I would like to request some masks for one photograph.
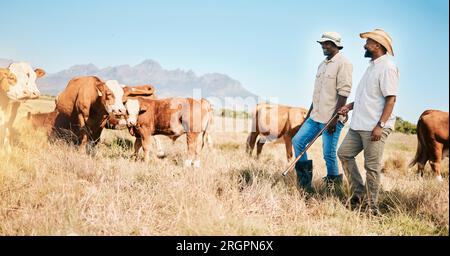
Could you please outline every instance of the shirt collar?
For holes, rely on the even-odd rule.
[[[371,60],[368,62],[372,65],[375,65],[385,61],[387,58],[387,54],[385,54],[381,56],[373,61]]]
[[[340,52],[339,52],[334,56],[333,57],[333,58],[329,60],[327,58],[323,61],[326,63],[335,62],[340,56]]]

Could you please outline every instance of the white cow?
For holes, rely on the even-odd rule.
[[[29,64],[24,62],[11,63],[6,69],[2,67],[0,75],[0,84],[2,85],[0,89],[0,144],[1,148],[0,151],[11,152],[10,139],[10,134],[13,123],[17,115],[17,112],[21,102],[31,99],[36,99],[40,96],[40,92],[37,87],[36,83],[36,79],[45,75],[45,71],[41,69],[37,69],[33,70]]]

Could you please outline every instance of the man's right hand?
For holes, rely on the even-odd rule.
[[[345,116],[346,115],[347,115],[349,111],[353,109],[353,103],[350,103],[342,107],[338,110],[338,114],[341,115]]]

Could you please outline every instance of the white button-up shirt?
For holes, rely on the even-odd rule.
[[[396,96],[398,91],[399,73],[398,69],[391,59],[388,58],[386,54],[370,62],[370,63],[358,86],[355,97],[352,118],[350,128],[354,130],[367,131],[372,131],[380,120],[385,104],[385,97],[390,96]],[[394,129],[395,121],[395,115],[392,113],[384,127]]]

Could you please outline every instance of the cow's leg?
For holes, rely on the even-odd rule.
[[[89,108],[83,107],[82,107],[78,109],[78,120],[80,128],[79,135],[79,139],[80,147],[79,145],[80,152],[84,153],[88,153],[87,146],[89,139],[89,131],[87,126],[87,122],[89,117]]]
[[[443,181],[440,171],[441,165],[442,156],[443,150],[443,146],[441,143],[435,142],[432,148],[434,152],[431,152],[430,161],[429,160],[432,169],[435,174],[436,179],[439,181]]]
[[[257,159],[259,159],[259,157],[262,151],[262,149],[266,141],[266,139],[261,137],[258,139],[257,146]]]
[[[427,153],[426,154],[426,149],[425,145],[420,146],[418,148],[418,152],[420,149],[420,153],[417,160],[417,167],[418,165],[417,173],[420,178],[422,178],[424,175],[424,170],[425,166],[429,159],[429,157]],[[418,142],[419,144],[419,145],[423,142]],[[423,144],[425,144],[424,142]]]
[[[11,129],[16,118],[19,106],[20,106],[20,102],[13,102],[12,104],[11,102],[10,109],[9,118],[7,126]]]
[[[2,118],[4,117],[0,117],[0,143],[1,149],[3,152],[5,143],[6,135],[6,127],[4,123],[3,124],[3,120]]]
[[[11,148],[9,140],[10,135],[9,134],[9,130],[5,122],[0,126],[0,132],[1,144],[0,144],[2,152],[11,153]]]
[[[197,140],[199,133],[194,132],[190,132],[186,134],[187,136],[187,140],[188,156],[186,160],[185,161],[185,166],[188,167],[192,166],[193,161],[195,157]]]
[[[140,138],[136,138],[134,145],[134,155],[133,153],[132,158],[135,158],[136,162],[138,160],[139,152],[140,148],[141,150],[142,144],[142,139]]]
[[[285,142],[286,152],[287,161],[289,162],[292,158],[293,156],[292,141],[292,137],[288,136],[289,135],[284,135],[283,137]]]
[[[101,134],[102,130],[102,128],[99,128],[92,132],[92,136],[93,137],[89,138],[88,145],[88,149],[87,153],[90,154],[95,155],[96,153],[96,146],[100,141]]]
[[[152,136],[155,142],[157,149],[157,157],[160,158],[164,158],[166,155],[163,149],[160,141],[156,136]]]
[[[426,164],[428,160],[426,159],[422,159],[424,160],[418,161],[417,166],[418,164],[418,170],[417,170],[419,177],[423,177],[424,175],[424,169]]]
[[[199,168],[201,164],[200,163],[200,155],[203,145],[203,139],[204,134],[202,133],[198,133],[198,136],[195,143],[195,155],[194,164],[193,162],[194,167]]]
[[[150,136],[143,136],[141,140],[142,145],[144,153],[144,162],[147,163],[149,162],[150,158],[151,140]]]
[[[7,137],[7,121],[9,104],[5,104],[5,106],[2,105],[1,111],[0,114],[0,142],[1,150],[3,151],[7,151],[6,148],[8,135]]]
[[[0,100],[0,152],[3,152],[4,150],[4,146],[6,135],[6,130],[7,116],[8,106],[9,104],[5,101]]]
[[[5,115],[2,122],[3,122],[2,133],[3,131],[2,141],[4,150],[8,153],[12,153],[11,143],[11,139],[12,135],[11,135],[13,124],[17,115],[17,112],[20,105],[20,102],[13,102],[9,104],[8,103],[6,108]]]
[[[257,137],[258,137],[258,133],[256,132],[251,132],[248,137],[247,139],[246,152],[250,155],[251,155],[255,145]]]
[[[207,145],[206,146],[211,149],[212,147],[212,141],[210,137],[210,134],[206,131],[202,133],[202,143],[201,141],[202,148],[202,150],[205,145],[206,142]]]
[[[205,133],[206,138],[204,139],[206,139],[208,148],[213,148],[214,142],[213,142],[211,134],[208,132]]]
[[[87,150],[89,140],[88,137],[88,133],[87,128],[86,126],[82,126],[84,127],[80,128],[80,132],[79,141],[80,145],[79,146],[79,150],[80,152],[85,154],[88,153],[88,148]]]

